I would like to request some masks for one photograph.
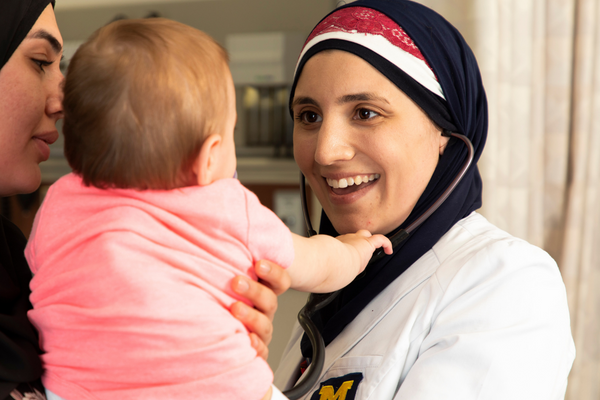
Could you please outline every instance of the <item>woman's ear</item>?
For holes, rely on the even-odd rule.
[[[221,135],[216,134],[210,134],[204,141],[201,147],[198,155],[193,164],[193,170],[198,185],[203,186],[211,184],[217,179],[218,173],[218,159],[220,155],[220,148],[222,141]]]
[[[450,138],[441,134],[439,136],[439,155],[442,156],[447,145],[450,139]]]

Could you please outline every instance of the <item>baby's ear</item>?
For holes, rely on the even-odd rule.
[[[198,185],[203,186],[213,183],[216,179],[218,172],[218,158],[220,154],[219,149],[223,140],[219,134],[211,134],[205,139],[193,164],[193,171],[196,177]]]

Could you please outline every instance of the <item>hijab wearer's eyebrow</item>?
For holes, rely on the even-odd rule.
[[[27,37],[27,39],[43,39],[49,42],[53,50],[56,54],[60,54],[62,52],[63,48],[60,42],[50,33],[45,30],[41,29],[31,33]]]
[[[360,93],[354,94],[345,95],[338,99],[337,102],[340,105],[351,102],[358,101],[374,101],[372,100],[382,101],[389,104],[389,103],[385,98],[377,96],[371,93]]]
[[[340,105],[351,102],[358,101],[374,101],[372,100],[382,101],[389,104],[388,100],[382,97],[377,96],[371,93],[360,93],[354,94],[345,95],[339,98],[336,102]],[[292,102],[291,108],[293,108],[297,105],[304,104],[308,104],[318,106],[320,105],[313,99],[309,97],[298,97]]]

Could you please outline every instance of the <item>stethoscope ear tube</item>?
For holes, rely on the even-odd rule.
[[[324,365],[325,357],[325,346],[323,338],[319,333],[318,329],[310,318],[314,312],[330,303],[336,297],[339,292],[319,294],[311,293],[306,304],[300,311],[298,315],[298,320],[301,327],[302,327],[310,341],[313,349],[312,356],[312,361],[307,369],[302,376],[300,381],[290,390],[282,392],[285,396],[292,400],[298,399],[304,395],[317,383]]]
[[[317,382],[324,365],[325,355],[324,356],[325,346],[323,338],[318,332],[318,329],[305,312],[303,308],[298,315],[298,320],[300,325],[307,335],[312,345],[313,351],[313,361],[303,375],[301,381],[296,384],[292,389],[282,392],[285,396],[292,400],[298,399],[308,392]]]
[[[310,237],[316,235],[317,233],[313,228],[310,219],[307,202],[306,191],[306,187],[305,178],[302,172],[300,172],[300,185],[301,199],[302,209],[308,236]]]
[[[305,306],[301,309],[298,315],[298,321],[310,340],[313,350],[311,364],[302,376],[300,381],[291,389],[283,392],[290,400],[295,400],[305,395],[319,380],[325,362],[325,346],[324,341],[311,317],[315,312],[328,304],[338,295],[339,291],[331,293],[310,295]],[[448,137],[454,137],[463,141],[467,147],[468,151],[467,160],[463,165],[461,169],[449,186],[436,201],[433,205],[408,227],[400,230],[390,237],[394,249],[404,240],[436,210],[440,207],[453,191],[464,176],[474,158],[474,149],[470,140],[464,135],[443,130],[442,135]],[[305,179],[304,175],[300,172],[300,187],[303,212],[309,238],[317,233],[313,228],[310,220],[306,198]],[[369,265],[386,256],[382,249],[378,249],[369,261]]]

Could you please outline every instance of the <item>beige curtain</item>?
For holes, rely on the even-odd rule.
[[[596,0],[577,0],[575,7],[575,32],[573,66],[573,80],[569,162],[570,166],[566,199],[564,233],[560,263],[569,296],[572,326],[578,353],[570,379],[568,399],[600,399],[600,286],[600,258],[598,254],[600,239],[599,197],[600,181],[600,3]]]
[[[490,127],[487,146],[479,165],[484,181],[484,206],[481,211],[492,222],[511,233],[545,249],[557,260],[566,284],[577,355],[571,374],[567,394],[569,400],[600,400],[600,241],[600,0],[420,0],[425,4],[441,13],[461,31],[473,49],[479,61],[488,96],[490,112]]]

